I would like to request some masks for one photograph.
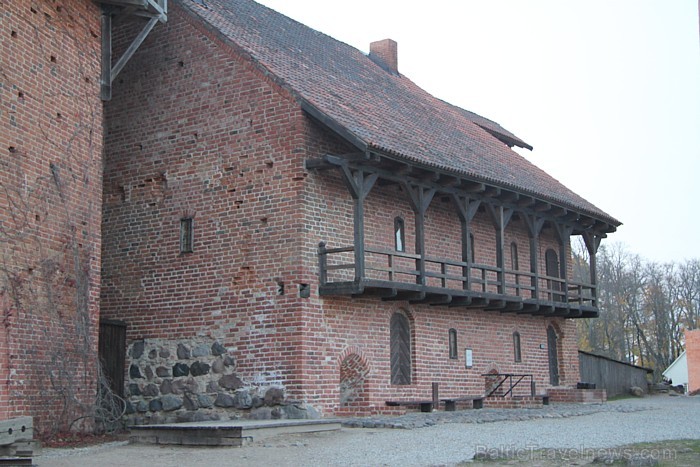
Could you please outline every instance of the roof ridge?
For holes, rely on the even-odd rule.
[[[264,71],[279,80],[302,105],[316,110],[354,140],[412,162],[485,180],[573,209],[600,219],[613,226],[621,224],[509,147],[515,145],[532,149],[528,144],[493,121],[436,97],[402,74],[389,74],[365,53],[354,47],[251,0],[206,0],[207,9],[192,1],[177,0],[196,15],[249,55]]]

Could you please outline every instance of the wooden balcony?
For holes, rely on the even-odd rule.
[[[474,264],[442,258],[431,257],[366,246],[364,250],[364,267],[357,268],[354,247],[327,248],[322,242],[318,250],[320,283],[318,292],[322,296],[344,295],[377,297],[384,300],[406,300],[410,302],[453,307],[463,307],[521,314],[583,318],[597,317],[596,288],[592,285],[520,270],[502,269],[491,265]],[[418,263],[424,263],[424,276],[420,275]]]

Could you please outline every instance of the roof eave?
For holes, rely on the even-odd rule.
[[[510,147],[516,146],[525,149],[532,151],[534,147],[517,138],[513,138],[508,135],[498,132],[487,127],[482,125],[477,125],[480,127],[492,135],[492,136],[501,141]]]
[[[339,123],[327,114],[323,112],[307,100],[297,95],[297,97],[300,103],[302,110],[315,120],[335,133],[363,152],[367,151],[369,146],[366,142]]]

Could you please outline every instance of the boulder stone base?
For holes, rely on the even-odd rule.
[[[127,351],[128,378],[125,384],[126,392],[126,420],[129,425],[243,419],[296,419],[319,418],[318,412],[302,403],[286,400],[285,387],[278,385],[249,384],[237,372],[236,361],[231,351],[219,342],[200,339],[182,340],[148,339],[133,342]]]

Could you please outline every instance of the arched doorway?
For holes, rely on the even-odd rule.
[[[550,384],[553,386],[559,386],[559,372],[558,353],[557,349],[558,345],[558,337],[554,328],[550,325],[547,329],[548,355],[549,361],[549,366]]]

